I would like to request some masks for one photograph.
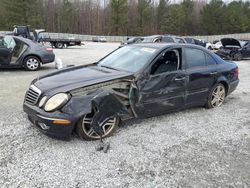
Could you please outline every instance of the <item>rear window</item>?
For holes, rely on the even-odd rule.
[[[206,65],[206,61],[204,52],[201,50],[193,48],[187,48],[185,49],[186,59],[186,68],[191,68],[195,67],[204,66]]]
[[[217,64],[213,57],[210,55],[206,53],[205,55],[206,57],[206,64],[209,65],[213,65]]]

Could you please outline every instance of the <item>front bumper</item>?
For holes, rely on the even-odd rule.
[[[77,120],[74,116],[70,115],[57,111],[50,113],[48,113],[44,111],[36,106],[34,106],[24,103],[23,105],[23,109],[26,114],[27,112],[28,118],[34,126],[37,128],[44,134],[53,138],[65,140],[69,140]],[[70,122],[66,124],[60,124],[54,122],[59,120],[66,120]]]

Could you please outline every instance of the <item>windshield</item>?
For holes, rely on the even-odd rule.
[[[142,47],[138,46],[125,46],[115,51],[111,54],[103,59],[97,64],[100,66],[105,67],[113,69],[120,70],[128,72],[132,72],[134,73],[138,71],[144,67],[151,57],[155,54],[156,50],[155,48]]]

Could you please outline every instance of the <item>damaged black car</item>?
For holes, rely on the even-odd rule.
[[[145,118],[159,115],[174,111],[197,106],[205,106],[209,108],[219,107],[223,102],[226,96],[236,89],[239,81],[238,76],[238,68],[236,64],[232,62],[227,62],[204,48],[195,45],[179,44],[162,44],[151,43],[145,44],[141,43],[122,47],[116,50],[102,59],[98,62],[93,64],[68,68],[43,76],[32,81],[24,100],[23,108],[31,122],[44,133],[49,136],[62,139],[68,139],[74,130],[81,138],[88,140],[95,140],[109,136],[116,130],[119,122],[133,118]]]
[[[219,49],[216,53],[218,55],[222,58],[225,59],[227,59],[239,61],[245,58],[250,58],[250,41],[240,41],[236,39],[232,38],[224,38],[220,40],[222,41],[221,42],[223,47]]]

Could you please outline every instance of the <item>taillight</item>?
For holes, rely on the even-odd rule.
[[[237,66],[236,71],[236,76],[237,78],[239,74],[239,70]]]
[[[53,49],[50,47],[46,47],[46,51],[49,52],[53,52]]]

